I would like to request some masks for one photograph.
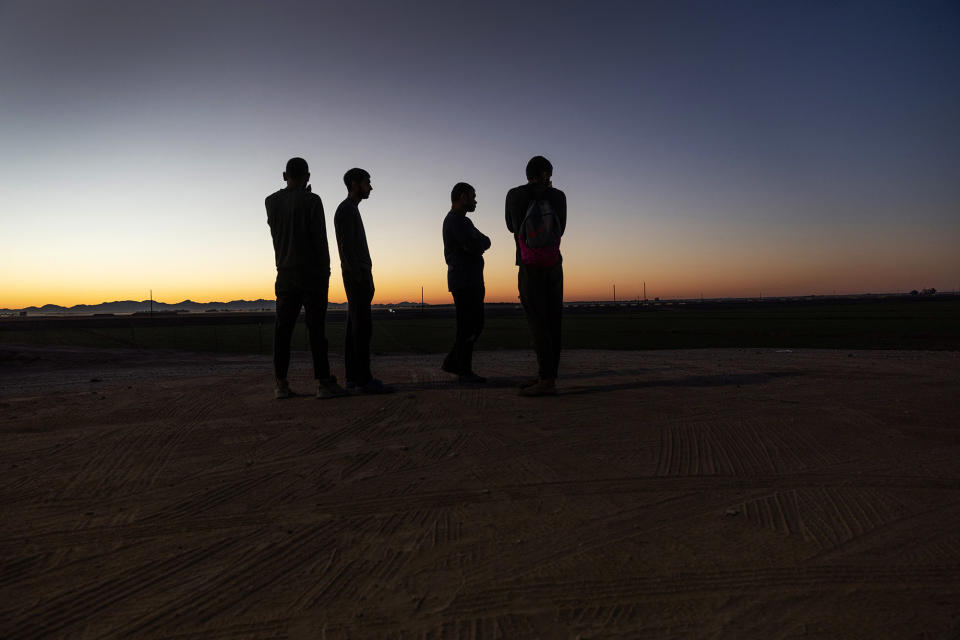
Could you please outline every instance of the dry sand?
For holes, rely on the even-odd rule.
[[[394,395],[320,401],[310,397],[273,401],[269,358],[153,352],[4,347],[0,349],[0,514],[0,636],[8,639],[129,637],[210,638],[952,638],[960,633],[960,354],[951,352],[719,350],[564,353],[558,398],[518,398],[513,385],[534,369],[531,353],[479,352],[476,367],[492,379],[486,386],[460,387],[438,369],[439,356],[376,357],[375,372],[399,388]],[[299,353],[293,364],[292,387],[312,389],[307,361]]]

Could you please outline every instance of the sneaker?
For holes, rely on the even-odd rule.
[[[275,392],[275,399],[284,399],[292,397],[296,395],[290,388],[287,379],[279,379],[276,381]]]
[[[557,395],[555,383],[553,380],[539,380],[537,383],[520,389],[519,395],[527,397],[532,397],[553,395]]]
[[[393,393],[394,391],[393,387],[386,385],[378,379],[375,378],[362,385],[355,385],[359,393],[368,394],[384,394]]]
[[[316,397],[320,399],[327,399],[346,396],[349,393],[345,389],[338,385],[335,376],[331,376],[324,380],[318,380],[318,384],[317,388]]]
[[[484,377],[480,376],[474,372],[469,372],[467,373],[458,375],[458,381],[461,383],[484,383],[488,380]]]

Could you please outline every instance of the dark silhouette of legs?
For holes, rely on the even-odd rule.
[[[538,362],[538,373],[541,380],[553,380],[557,377],[561,347],[563,279],[562,265],[544,268],[521,265],[518,272],[518,289],[531,331]]]
[[[321,290],[313,290],[305,291],[303,295],[303,304],[305,312],[305,321],[308,332],[312,355],[314,375],[317,380],[327,380],[330,376],[328,353],[328,344],[325,334],[325,326],[327,307],[327,298],[328,292],[326,286]]]
[[[276,296],[276,318],[273,349],[275,378],[279,380],[285,380],[288,374],[290,358],[290,343],[302,302],[302,297],[299,292],[281,291],[278,277]]]
[[[373,379],[370,368],[370,342],[372,335],[372,327],[371,306],[373,291],[365,285],[345,281],[345,287],[348,300],[348,307],[345,343],[345,372],[347,384],[364,385]]]
[[[484,287],[456,289],[452,292],[455,304],[457,328],[455,342],[444,361],[443,367],[446,371],[464,375],[472,373],[472,358],[474,346],[484,327],[484,303],[485,291]]]
[[[274,338],[274,367],[276,380],[285,380],[289,371],[291,338],[302,306],[305,310],[305,317],[312,354],[314,375],[317,380],[327,380],[330,376],[327,341],[325,335],[325,324],[327,305],[327,277],[307,278],[294,273],[280,272],[277,278],[275,287],[276,299],[276,322]]]

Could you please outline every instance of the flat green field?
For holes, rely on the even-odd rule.
[[[960,350],[960,298],[922,300],[901,299],[842,303],[786,303],[770,302],[747,304],[578,309],[566,310],[563,323],[565,349],[662,349],[732,347]],[[222,321],[218,317],[172,319],[159,322],[144,318],[113,318],[101,324],[58,318],[32,324],[28,330],[15,320],[0,324],[0,343],[151,348],[240,353],[272,353],[273,327],[270,315],[238,318],[236,314],[224,314]],[[433,309],[424,315],[412,310],[374,313],[373,351],[378,353],[399,352],[439,353],[448,350],[454,336],[453,310]],[[477,348],[483,350],[527,348],[530,344],[529,330],[522,313],[491,310]],[[345,313],[336,309],[328,314],[327,335],[332,352],[342,351]],[[295,351],[309,348],[302,317],[292,340]]]

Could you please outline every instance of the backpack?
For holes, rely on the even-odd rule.
[[[550,267],[555,265],[559,260],[560,231],[558,218],[548,201],[534,199],[529,204],[523,221],[517,234],[517,238],[523,264],[541,267]]]

